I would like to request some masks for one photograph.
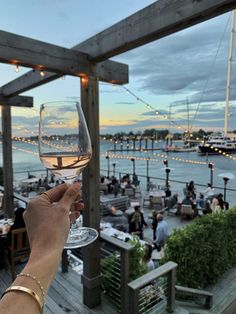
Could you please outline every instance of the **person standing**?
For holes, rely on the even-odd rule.
[[[132,217],[129,224],[129,233],[135,235],[136,235],[141,239],[143,239],[143,231],[141,221],[141,216],[139,212],[135,212],[132,216]]]
[[[152,220],[153,220],[151,225],[153,232],[153,242],[156,238],[156,231],[158,223],[157,218],[158,212],[155,210],[153,210],[152,213]]]
[[[157,225],[156,234],[156,238],[153,242],[153,243],[159,252],[164,245],[166,240],[169,235],[168,226],[167,222],[163,219],[163,215],[162,214],[158,214],[157,217],[158,224]]]

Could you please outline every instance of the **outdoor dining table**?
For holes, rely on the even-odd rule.
[[[161,190],[156,190],[158,191],[150,191],[149,194],[149,198],[151,196],[152,197],[156,196],[157,197],[165,197],[166,196],[165,191]]]

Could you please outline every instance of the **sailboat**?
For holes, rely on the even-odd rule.
[[[231,69],[233,49],[234,39],[235,17],[235,9],[232,13],[232,24],[230,36],[230,40],[229,53],[228,64],[227,81],[226,96],[225,113],[225,117],[224,134],[212,134],[209,138],[204,140],[203,143],[198,146],[198,149],[201,154],[215,154],[228,153],[232,153],[236,152],[236,134],[228,134],[228,124],[229,106],[231,75]]]
[[[173,145],[173,136],[172,134],[168,134],[166,138],[166,145],[163,149],[163,151],[168,152],[193,152],[197,150],[197,146],[192,146],[190,142],[188,137],[190,133],[189,128],[189,115],[188,98],[187,101],[187,116],[188,130],[186,131],[187,133],[184,140],[184,145],[182,146]],[[170,111],[171,113],[171,108]]]

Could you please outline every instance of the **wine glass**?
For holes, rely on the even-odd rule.
[[[88,164],[92,155],[92,151],[90,138],[86,123],[81,106],[78,102],[68,101],[59,101],[55,102],[45,103],[41,105],[40,110],[39,137],[39,152],[40,160],[47,169],[50,170],[55,177],[67,183],[71,183],[77,180],[82,171]],[[94,241],[98,236],[98,232],[94,229],[86,227],[78,227],[75,220],[71,225],[71,226],[68,238],[64,248],[75,248],[87,245]]]

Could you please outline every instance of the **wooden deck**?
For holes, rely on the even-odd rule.
[[[44,314],[84,314],[117,314],[117,312],[113,306],[106,299],[102,294],[102,304],[93,309],[89,309],[88,307],[83,304],[83,298],[81,280],[80,276],[76,272],[69,268],[69,272],[64,274],[59,270],[49,290],[48,296],[47,296],[44,310]],[[10,273],[5,270],[0,270],[0,296],[11,283]]]
[[[80,282],[80,276],[70,268],[68,273],[64,274],[59,270],[50,288],[46,301],[44,312],[46,314],[63,314],[67,313],[74,314],[116,314],[118,313],[111,303],[102,294],[102,304],[92,310],[83,304],[82,286]],[[203,308],[198,303],[188,302],[176,301],[176,308],[174,312],[176,314],[236,314],[236,267],[225,273],[217,283],[207,288],[208,291],[213,293],[213,307],[209,310]],[[9,271],[5,270],[0,270],[0,295],[11,283],[11,279]],[[22,265],[17,267],[19,272],[22,267],[24,266]],[[160,313],[166,313],[165,310]]]

